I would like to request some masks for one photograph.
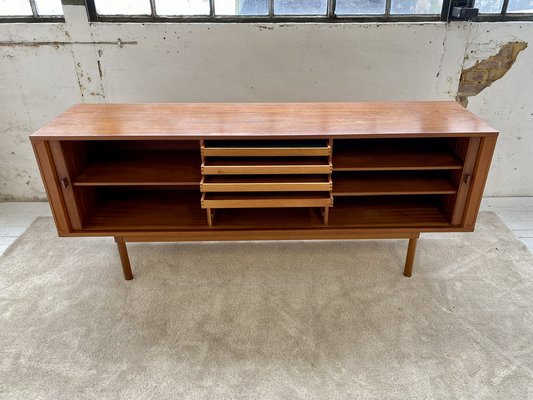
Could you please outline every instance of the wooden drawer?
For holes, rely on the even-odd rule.
[[[253,193],[242,194],[221,193],[203,193],[201,203],[202,208],[216,209],[217,208],[273,208],[308,207],[328,207],[333,205],[333,199],[329,193]]]
[[[246,175],[263,174],[330,174],[332,170],[332,166],[326,157],[316,159],[304,158],[299,159],[290,157],[286,158],[269,159],[245,158],[242,159],[225,158],[212,158],[205,160],[201,168],[202,175],[215,175],[222,174],[237,175],[242,174]]]
[[[329,175],[264,175],[243,175],[239,176],[225,175],[209,175],[203,177],[200,186],[201,192],[273,192],[324,191],[328,192],[332,190],[332,183]]]
[[[298,141],[290,140],[281,141],[271,140],[267,141],[208,141],[203,143],[201,147],[202,156],[206,157],[210,156],[223,157],[289,157],[296,156],[300,157],[313,156],[331,156],[331,147],[327,141],[307,140]]]
[[[225,148],[208,148],[202,147],[202,156],[217,156],[221,157],[234,156],[242,156],[246,157],[251,156],[259,157],[276,156],[329,156],[331,153],[331,149],[329,145],[325,147],[296,148],[290,147],[255,148],[251,147],[245,148],[233,148],[229,147]]]

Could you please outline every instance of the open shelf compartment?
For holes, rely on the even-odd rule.
[[[441,170],[433,171],[365,171],[351,172],[338,171],[333,173],[333,196],[362,196],[385,195],[411,195],[434,194],[453,194],[457,193],[457,184],[453,182],[452,177],[449,171]]]
[[[386,227],[390,228],[419,227],[441,227],[450,226],[450,221],[443,204],[446,200],[446,196],[438,195],[429,195],[425,196],[374,196],[352,197],[340,197],[335,199],[335,206],[330,210],[329,221],[329,227],[375,228]]]
[[[451,139],[443,138],[404,139],[343,139],[334,141],[333,166],[333,171],[367,171],[390,170],[445,170],[462,169],[463,161],[457,154],[454,148],[459,141],[467,141],[467,138],[455,138]]]
[[[206,228],[205,213],[200,206],[200,193],[193,189],[180,189],[164,187],[143,188],[131,187],[79,187],[83,200],[84,208],[83,231],[131,231],[154,230],[186,230]]]
[[[65,149],[64,154],[68,155],[67,162],[73,186],[189,186],[198,187],[201,179],[201,158],[199,152],[199,143],[195,141],[107,141],[73,142],[64,141],[61,146]]]

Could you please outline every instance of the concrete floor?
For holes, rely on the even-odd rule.
[[[500,197],[498,198],[484,198],[482,203],[481,210],[495,212],[502,220],[529,249],[533,253],[533,197]],[[28,228],[35,218],[42,216],[51,216],[49,205],[45,202],[0,202],[0,255]]]

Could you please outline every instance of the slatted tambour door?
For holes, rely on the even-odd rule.
[[[333,205],[331,176],[332,170],[331,158],[332,154],[331,140],[212,140],[201,142],[202,164],[201,168],[202,178],[200,185],[202,195],[201,206],[207,210],[209,226],[213,225],[213,210],[223,208],[288,208],[311,207],[321,208],[324,222],[327,223],[329,207]]]

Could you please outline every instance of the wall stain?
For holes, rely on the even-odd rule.
[[[461,73],[456,100],[466,108],[468,104],[468,97],[475,96],[501,78],[507,73],[515,62],[520,52],[527,48],[528,44],[524,42],[515,41],[504,44],[496,55],[491,56],[487,59],[478,61],[471,67],[467,69],[463,69]]]

